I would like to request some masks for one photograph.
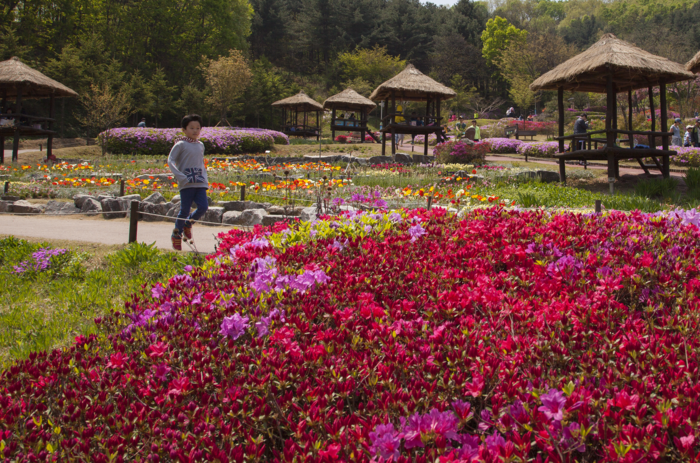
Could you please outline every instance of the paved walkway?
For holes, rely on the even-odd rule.
[[[31,216],[0,215],[0,235],[12,235],[22,237],[28,237],[98,243],[110,245],[117,244],[124,244],[128,243],[129,223],[126,219],[106,220],[100,217],[94,218]],[[158,248],[171,249],[170,237],[173,225],[165,222],[138,222],[137,241],[150,244],[154,242]],[[225,227],[216,227],[200,225],[194,227],[194,237],[199,252],[214,253],[216,242],[214,236],[229,229]],[[183,242],[183,251],[189,249]]]
[[[536,163],[556,166],[558,171],[558,161],[545,159],[530,158],[529,162],[525,162],[524,158],[516,157],[511,157],[507,155],[487,155],[485,160],[495,162],[517,162],[522,163],[521,166],[528,166]],[[643,170],[634,168],[626,167],[621,165],[619,168],[620,175],[630,174],[631,175],[645,175]],[[603,170],[607,171],[607,165],[593,165],[589,164],[587,169],[596,170]],[[670,172],[672,177],[685,177],[685,172]],[[660,172],[657,170],[651,170],[651,174],[661,176]],[[567,163],[567,169],[573,167],[583,167],[581,166],[573,166]]]

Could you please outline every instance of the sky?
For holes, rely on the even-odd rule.
[[[457,3],[459,1],[457,0],[428,0],[432,3],[439,5],[451,6]],[[427,0],[422,0],[423,4],[427,2]]]

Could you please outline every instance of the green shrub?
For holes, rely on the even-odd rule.
[[[652,179],[640,180],[635,186],[635,194],[648,198],[659,198],[668,196],[678,188],[678,180],[671,178],[664,178],[662,179]]]

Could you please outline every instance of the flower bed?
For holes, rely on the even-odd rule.
[[[677,155],[670,158],[671,162],[676,165],[690,167],[700,167],[700,148],[690,147],[671,147],[671,149],[677,151]]]
[[[513,139],[507,138],[490,138],[485,140],[489,144],[490,148],[490,152],[495,153],[505,154],[516,153],[519,146],[523,144],[523,142],[514,138]]]
[[[523,155],[533,156],[538,157],[552,157],[558,152],[559,148],[558,142],[541,142],[537,143],[524,143],[520,144],[517,148],[517,153]],[[565,148],[567,149],[568,144]]]
[[[437,141],[437,137],[435,133],[430,133],[428,136],[428,142],[429,146],[431,146],[436,145]],[[416,135],[413,140],[414,143],[423,144],[425,143],[425,135]]]
[[[434,149],[433,153],[436,158],[436,162],[444,164],[448,163],[471,164],[475,162],[480,163],[484,162],[486,153],[490,150],[489,142],[483,141],[472,144],[462,141],[454,140],[438,144]]]
[[[252,128],[220,128],[204,127],[201,132],[201,140],[205,146],[205,154],[225,154],[229,155],[245,153],[258,153],[269,149],[275,144],[289,144],[288,136],[272,130]],[[167,155],[175,142],[182,138],[184,133],[179,129],[123,128],[115,128],[97,135],[100,143],[105,143],[108,151],[119,154],[126,154]]]
[[[503,211],[492,207],[456,221],[442,211],[353,215],[290,229],[279,223],[271,234],[230,231],[206,265],[129,297],[124,310],[98,321],[98,335],[78,337],[69,349],[34,354],[0,374],[0,455],[9,461],[362,461],[430,462],[477,461],[682,461],[698,454],[698,333],[695,329],[700,283],[696,247],[700,217],[693,212],[674,217],[613,213],[604,216]]]

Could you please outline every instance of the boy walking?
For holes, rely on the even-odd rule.
[[[203,216],[208,209],[208,200],[207,196],[208,184],[207,172],[204,163],[204,144],[198,140],[202,126],[202,120],[199,115],[191,114],[182,119],[182,127],[185,137],[174,145],[168,157],[168,165],[177,181],[180,194],[180,209],[171,238],[173,249],[182,250],[181,244],[183,233],[187,241],[193,239],[192,230],[193,220],[197,220]],[[196,209],[192,214],[190,211],[193,201],[196,205]]]

